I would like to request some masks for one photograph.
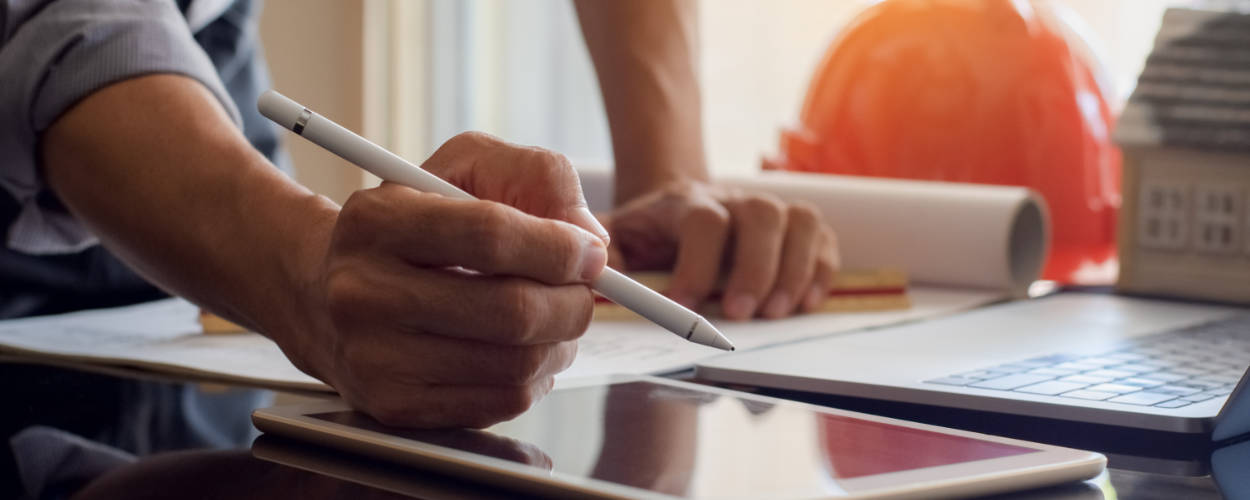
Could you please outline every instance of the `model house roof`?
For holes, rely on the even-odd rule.
[[[1115,140],[1122,145],[1174,146],[1198,149],[1243,152],[1250,155],[1250,14],[1179,9],[1169,9],[1164,17],[1152,51],[1135,88],[1117,124]]]

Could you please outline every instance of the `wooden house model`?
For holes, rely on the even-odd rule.
[[[1123,200],[1117,237],[1120,257],[1120,275],[1117,288],[1123,292],[1244,303],[1250,303],[1250,14],[1171,9],[1166,12],[1152,52],[1117,125],[1114,137],[1124,153]]]

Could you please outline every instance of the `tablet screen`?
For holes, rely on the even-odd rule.
[[[367,416],[349,411],[314,414],[313,418],[524,464],[575,477],[587,477],[679,496],[751,497],[755,493],[786,497],[845,492],[842,480],[929,467],[1033,453],[1035,449],[830,414],[799,405],[776,404],[642,381],[557,390],[517,419],[483,430],[406,431],[383,426]]]

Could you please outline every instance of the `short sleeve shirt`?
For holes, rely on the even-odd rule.
[[[32,255],[76,252],[95,244],[97,240],[64,209],[44,184],[39,166],[38,147],[40,136],[59,116],[84,97],[105,86],[132,77],[156,73],[182,74],[200,82],[214,94],[255,147],[275,161],[282,163],[276,129],[259,115],[254,104],[258,95],[269,86],[257,39],[256,21],[260,2],[245,0],[0,0],[0,111],[0,227],[6,249]]]

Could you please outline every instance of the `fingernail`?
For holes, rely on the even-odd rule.
[[[770,298],[764,308],[763,315],[769,318],[780,318],[789,315],[792,310],[793,306],[790,296],[786,291],[776,291]]]
[[[602,239],[605,243],[609,241],[609,234],[607,229],[589,209],[590,208],[583,207],[579,209],[579,211],[585,220],[588,229]]]
[[[606,246],[602,240],[594,237],[590,237],[585,240],[581,257],[580,270],[580,276],[582,280],[588,282],[593,280],[601,274],[607,262],[608,256]]]
[[[742,320],[750,319],[754,315],[758,302],[751,294],[745,293],[737,293],[729,297],[725,305],[725,314],[729,319]]]
[[[805,309],[810,310],[816,309],[822,304],[828,294],[821,285],[813,285],[807,294],[804,300],[804,305]]]

